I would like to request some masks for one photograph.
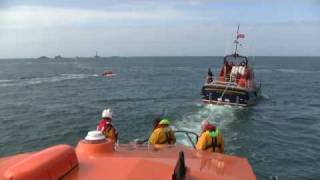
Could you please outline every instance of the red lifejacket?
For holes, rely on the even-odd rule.
[[[244,75],[247,80],[251,79],[251,73],[250,69],[246,69],[245,72],[245,74]]]
[[[204,128],[203,132],[207,131],[212,132],[210,131],[215,131],[216,130],[216,126],[215,126],[211,124],[207,124]]]
[[[109,120],[105,119],[101,119],[97,127],[97,130],[103,132],[106,130],[107,125],[111,124]]]
[[[223,66],[220,71],[219,76],[224,76],[224,67],[226,66]]]
[[[118,138],[118,134],[116,130],[111,123],[109,119],[101,119],[96,129],[97,129],[97,131],[103,132],[101,133],[107,137],[105,138],[110,138],[115,142],[116,142]]]

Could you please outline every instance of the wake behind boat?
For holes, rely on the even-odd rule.
[[[253,104],[261,92],[261,84],[257,87],[255,80],[253,69],[250,65],[246,56],[242,56],[237,53],[239,41],[240,38],[244,38],[245,35],[239,33],[239,25],[234,43],[235,43],[235,52],[232,54],[224,56],[224,62],[216,79],[213,78],[213,75],[209,67],[207,79],[205,83],[202,88],[202,101],[209,104],[228,105],[243,106],[247,106]]]

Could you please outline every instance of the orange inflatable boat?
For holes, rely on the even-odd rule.
[[[111,179],[112,180],[127,180],[131,179],[138,180],[171,180],[193,179],[191,180],[203,179],[214,180],[212,179],[227,180],[252,180],[256,179],[255,175],[246,158],[244,158],[214,153],[200,152],[182,145],[155,147],[155,146],[132,144],[124,144],[116,145],[109,141],[104,139],[90,138],[84,140],[80,140],[75,148],[68,145],[58,145],[36,152],[27,153],[6,157],[0,158],[0,180],[54,180],[61,179],[76,180],[80,179],[93,180]]]
[[[102,76],[109,77],[116,75],[112,72],[114,71],[109,70],[104,72],[100,75]]]

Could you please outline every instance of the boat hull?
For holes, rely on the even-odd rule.
[[[210,104],[226,105],[239,106],[247,106],[251,105],[255,103],[260,94],[260,88],[252,89],[248,89],[235,86],[215,84],[207,84],[202,87],[202,99],[203,103]]]

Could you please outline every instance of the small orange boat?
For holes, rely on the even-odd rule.
[[[255,175],[246,158],[244,158],[216,153],[212,153],[200,152],[182,145],[160,146],[156,146],[133,144],[123,144],[117,145],[105,139],[91,138],[86,137],[85,140],[80,140],[75,148],[68,145],[56,145],[40,151],[20,154],[7,157],[0,158],[0,180],[56,180],[61,179],[76,180],[80,179],[97,180],[105,179],[120,180],[127,180],[131,179],[138,180],[175,180],[190,179],[194,180],[201,179],[235,180],[234,179],[252,180],[256,179]]]
[[[106,71],[100,75],[104,76],[109,77],[116,75],[112,72],[114,71],[109,70],[107,71]]]

